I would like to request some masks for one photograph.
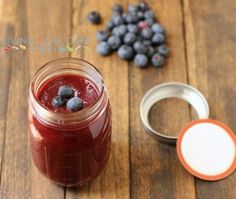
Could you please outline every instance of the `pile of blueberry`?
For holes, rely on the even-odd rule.
[[[99,54],[103,56],[106,56],[112,53],[112,51],[117,51],[118,55],[121,59],[130,61],[133,60],[134,64],[140,67],[145,67],[151,64],[156,67],[160,67],[164,64],[169,53],[169,50],[165,43],[165,30],[163,26],[157,22],[155,14],[144,1],[138,4],[130,4],[127,11],[125,12],[122,6],[118,4],[113,6],[113,13],[111,19],[104,30],[98,31],[96,36],[99,43],[96,49]],[[87,16],[91,23],[96,24],[101,23],[101,17],[99,13],[94,11]]]
[[[83,102],[79,97],[75,96],[74,90],[71,87],[67,86],[60,86],[58,91],[58,95],[54,97],[52,101],[52,105],[55,107],[61,107],[65,105],[66,105],[66,109],[69,111],[77,111],[82,109],[83,107]]]

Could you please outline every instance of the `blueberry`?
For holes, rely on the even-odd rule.
[[[151,60],[153,65],[156,67],[162,67],[160,66],[164,65],[165,61],[165,57],[159,54],[160,53],[156,53],[152,56],[152,60]]]
[[[128,33],[124,36],[124,43],[130,45],[132,45],[136,40],[136,35],[133,33],[130,32]]]
[[[145,22],[151,27],[155,22],[153,19],[146,19]]]
[[[152,42],[149,40],[145,40],[144,39],[143,44],[148,47],[152,45]]]
[[[165,36],[163,34],[157,33],[152,37],[152,43],[155,44],[160,44],[164,42],[165,40]]]
[[[115,26],[112,21],[109,21],[107,24],[107,28],[108,30],[112,30],[114,27]]]
[[[128,7],[128,11],[131,12],[137,12],[139,8],[139,6],[135,4],[130,4]]]
[[[155,52],[155,51],[154,47],[150,46],[149,45],[147,55],[150,59],[152,57]]]
[[[97,53],[103,56],[105,56],[111,53],[111,49],[108,43],[106,42],[101,42],[97,45],[96,49]]]
[[[118,50],[118,54],[121,59],[128,60],[132,59],[132,58],[134,54],[132,47],[131,47],[127,45],[122,45]]]
[[[149,10],[144,13],[144,17],[147,19],[155,19],[155,15],[153,11]]]
[[[136,41],[134,44],[134,46],[133,46],[135,51],[140,54],[146,54],[148,50],[147,46],[143,44],[144,43],[140,41]]]
[[[88,16],[88,20],[93,24],[99,24],[101,21],[101,17],[100,13],[96,11],[93,11],[89,13]]]
[[[118,49],[120,47],[121,43],[122,43],[120,38],[116,36],[111,36],[110,38],[109,36],[108,43],[110,45],[111,49]]]
[[[116,27],[112,30],[112,34],[116,36],[121,37],[125,35],[127,31],[127,26],[125,25],[121,25]]]
[[[160,54],[166,57],[168,56],[169,52],[169,48],[165,45],[160,45],[157,49],[159,53]]]
[[[138,33],[138,27],[136,25],[132,24],[128,24],[127,27],[128,31],[135,34]]]
[[[122,16],[117,14],[116,14],[112,16],[112,22],[115,23],[113,24],[117,26],[123,24],[124,22],[124,20]]]
[[[66,103],[66,99],[60,96],[55,96],[52,101],[52,105],[56,107],[58,107],[62,106]]]
[[[143,29],[148,27],[148,25],[146,21],[140,21],[138,24],[138,28]]]
[[[58,91],[58,95],[62,97],[63,98],[70,98],[74,96],[74,91],[71,87],[67,86],[60,86]]]
[[[142,11],[138,11],[140,12],[137,12],[137,17],[139,21],[144,19],[144,13]]]
[[[74,97],[69,100],[68,101],[66,105],[67,110],[72,111],[77,111],[83,108],[83,102],[80,98],[76,97]]]
[[[143,0],[139,5],[140,10],[144,12],[149,10],[149,8],[147,4],[147,2],[146,4]]]
[[[98,41],[106,41],[110,35],[110,32],[107,30],[101,30],[97,32],[96,37]]]
[[[151,27],[153,32],[156,33],[160,33],[164,34],[165,32],[165,30],[163,26],[158,23],[156,23],[151,26],[153,27]]]
[[[113,7],[113,12],[115,12],[122,13],[123,11],[123,7],[119,4],[115,4]]]
[[[153,33],[151,29],[149,28],[144,28],[141,33],[143,38],[146,39],[151,39],[153,35]]]
[[[134,14],[136,13],[130,13],[132,12],[126,14],[128,15],[125,16],[125,20],[127,24],[136,23],[138,21],[138,17]]]
[[[148,63],[148,57],[146,55],[142,54],[137,54],[134,59],[134,64],[140,67],[146,67]]]

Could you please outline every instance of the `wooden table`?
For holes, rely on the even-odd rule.
[[[160,69],[152,68],[142,70],[117,58],[115,54],[106,59],[95,54],[95,32],[101,26],[92,26],[87,22],[86,17],[89,11],[99,10],[106,21],[111,16],[111,8],[116,0],[0,0],[0,31],[1,51],[4,46],[3,42],[11,38],[26,38],[37,43],[36,48],[28,49],[12,50],[0,55],[0,145],[1,185],[0,198],[23,199],[98,198],[126,198],[191,199],[196,198],[203,199],[231,199],[236,198],[236,173],[221,181],[215,182],[208,182],[197,179],[190,175],[180,164],[177,157],[175,147],[161,144],[151,139],[144,131],[140,121],[139,112],[140,100],[147,90],[160,83],[171,81],[177,81],[186,82],[198,88],[206,97],[210,103],[211,118],[224,122],[236,132],[236,107],[235,103],[236,95],[236,72],[235,68],[236,36],[236,4],[234,0],[221,1],[209,0],[149,0],[148,2],[157,14],[161,22],[167,29],[168,42],[171,49],[171,55],[166,66]],[[86,186],[75,189],[61,188],[51,183],[38,172],[31,161],[28,141],[27,126],[28,89],[30,80],[37,69],[47,61],[62,56],[71,56],[84,58],[95,64],[103,74],[109,92],[113,114],[113,141],[112,150],[109,162],[101,176]],[[167,100],[155,106],[151,114],[152,123],[158,130],[173,132],[178,132],[184,124],[193,118],[194,114],[188,105],[178,100]],[[90,50],[81,50],[71,53],[50,49],[47,45],[52,38],[63,39],[89,37]],[[119,0],[124,5],[134,1],[128,0]],[[42,43],[47,46],[45,51]]]

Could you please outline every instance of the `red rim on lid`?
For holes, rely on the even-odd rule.
[[[213,181],[222,179],[228,176],[235,170],[236,166],[236,137],[232,130],[224,124],[218,121],[213,120],[209,119],[201,119],[199,120],[193,121],[186,125],[181,131],[178,138],[177,143],[177,153],[180,161],[184,168],[193,175],[201,179],[206,180]]]

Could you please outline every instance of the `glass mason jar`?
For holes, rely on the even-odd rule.
[[[37,168],[42,174],[56,183],[65,186],[73,186],[82,185],[99,175],[103,169],[108,159],[111,147],[111,110],[106,88],[101,75],[97,69],[91,64],[81,59],[73,58],[61,58],[56,60],[49,62],[40,68],[34,76],[30,86],[29,95],[29,111],[28,115],[29,123],[29,136],[31,152],[33,160]],[[50,78],[65,74],[70,74],[83,76],[91,80],[98,89],[99,93],[95,102],[91,105],[79,111],[75,112],[64,113],[54,112],[42,105],[37,97],[40,87],[44,83]]]

